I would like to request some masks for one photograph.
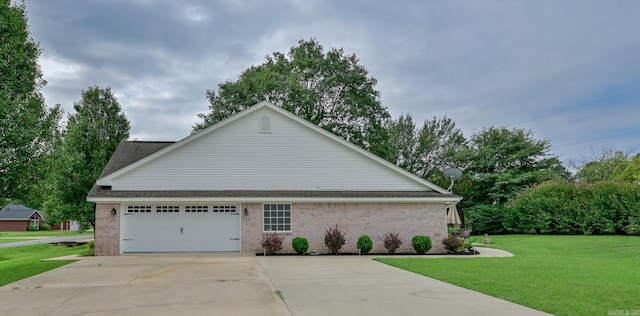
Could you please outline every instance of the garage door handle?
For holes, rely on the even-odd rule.
[[[230,240],[241,240],[238,238],[230,238]]]
[[[125,239],[127,238],[123,239],[125,241],[131,241],[134,239]]]

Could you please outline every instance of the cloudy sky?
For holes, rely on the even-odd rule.
[[[40,61],[47,85],[43,91],[48,105],[61,104],[69,114],[74,102],[80,99],[82,89],[95,85],[112,87],[132,125],[131,138],[142,140],[177,140],[189,135],[197,113],[208,111],[205,91],[226,80],[234,80],[245,68],[259,64],[274,51],[286,52],[301,39],[316,38],[325,48],[342,47],[348,55],[354,53],[377,80],[383,103],[394,116],[410,113],[419,124],[426,118],[449,116],[467,136],[490,125],[532,129],[536,138],[550,139],[553,152],[563,160],[590,158],[593,152],[608,148],[637,153],[640,148],[640,0],[603,1],[574,0],[554,1],[537,0],[525,1],[367,1],[324,0],[248,1],[72,0],[42,1],[26,0],[31,33],[43,50]]]

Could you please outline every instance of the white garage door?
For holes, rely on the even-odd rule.
[[[123,207],[123,213],[121,225],[121,246],[122,252],[186,252],[215,251],[236,252],[240,251],[240,218],[236,205],[163,205],[127,205]]]

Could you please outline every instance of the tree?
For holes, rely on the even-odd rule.
[[[474,229],[480,232],[486,232],[499,233],[502,226],[500,221],[504,212],[504,204],[523,190],[546,181],[568,177],[568,174],[557,158],[549,155],[550,145],[548,140],[535,140],[532,132],[516,128],[512,129],[491,127],[474,134],[469,141],[469,148],[462,153],[461,160],[467,164],[465,176],[469,181],[459,188],[465,198],[460,205],[467,208],[466,212],[473,223]]]
[[[640,154],[636,154],[631,160],[626,167],[619,176],[619,179],[623,181],[631,182],[636,184],[640,184]]]
[[[455,126],[454,121],[446,116],[440,119],[434,117],[430,120],[426,120],[421,128],[418,132],[418,141],[416,151],[416,158],[417,160],[414,173],[421,177],[440,185],[448,184],[449,179],[444,179],[441,172],[448,167],[463,167],[463,163],[458,159],[459,155],[466,147],[466,140],[461,130]]]
[[[307,41],[302,40],[286,54],[275,52],[261,65],[253,66],[241,73],[237,81],[227,81],[218,85],[217,92],[208,89],[206,94],[210,103],[210,113],[197,115],[202,121],[193,126],[194,132],[216,123],[261,101],[266,100],[291,112],[349,141],[386,159],[392,159],[387,126],[390,116],[386,108],[381,105],[379,92],[375,88],[377,81],[368,75],[368,71],[362,66],[358,64],[359,60],[355,55],[345,55],[343,49],[332,48],[328,52],[314,39]]]
[[[58,219],[73,219],[85,224],[95,225],[95,203],[85,201],[87,195],[119,143],[129,137],[130,124],[117,100],[109,87],[105,88],[95,86],[82,91],[82,99],[74,104],[75,114],[69,116],[61,151],[58,156],[57,164],[58,172],[55,181],[55,189],[49,204],[53,209],[49,211]]]
[[[619,180],[623,177],[623,173],[629,165],[631,159],[627,154],[619,150],[603,149],[600,154],[593,154],[591,161],[582,164],[572,163],[578,170],[576,173],[576,178],[580,181],[590,183],[611,180]]]
[[[425,120],[421,128],[416,128],[411,115],[407,114],[406,116],[402,115],[391,123],[389,129],[393,155],[392,162],[410,172],[430,181],[445,184],[447,180],[442,177],[441,172],[444,168],[452,166],[460,166],[461,162],[457,161],[458,153],[464,149],[466,141],[460,129],[456,128],[454,123],[451,119],[446,117],[439,119],[434,117],[430,120]]]
[[[42,87],[46,84],[37,61],[41,51],[38,45],[30,36],[24,4],[14,6],[10,0],[0,0],[0,198],[15,200],[26,202],[32,189],[42,178],[42,168],[47,168],[43,160],[50,154],[62,111],[59,106],[49,109],[45,105],[41,92]]]

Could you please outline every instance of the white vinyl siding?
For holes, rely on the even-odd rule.
[[[112,182],[113,190],[219,190],[371,190],[391,191],[432,190],[423,184],[335,140],[309,128],[269,108],[263,108],[188,143],[181,147],[114,178]],[[255,127],[267,125],[262,121],[267,115],[271,133],[262,133]]]

